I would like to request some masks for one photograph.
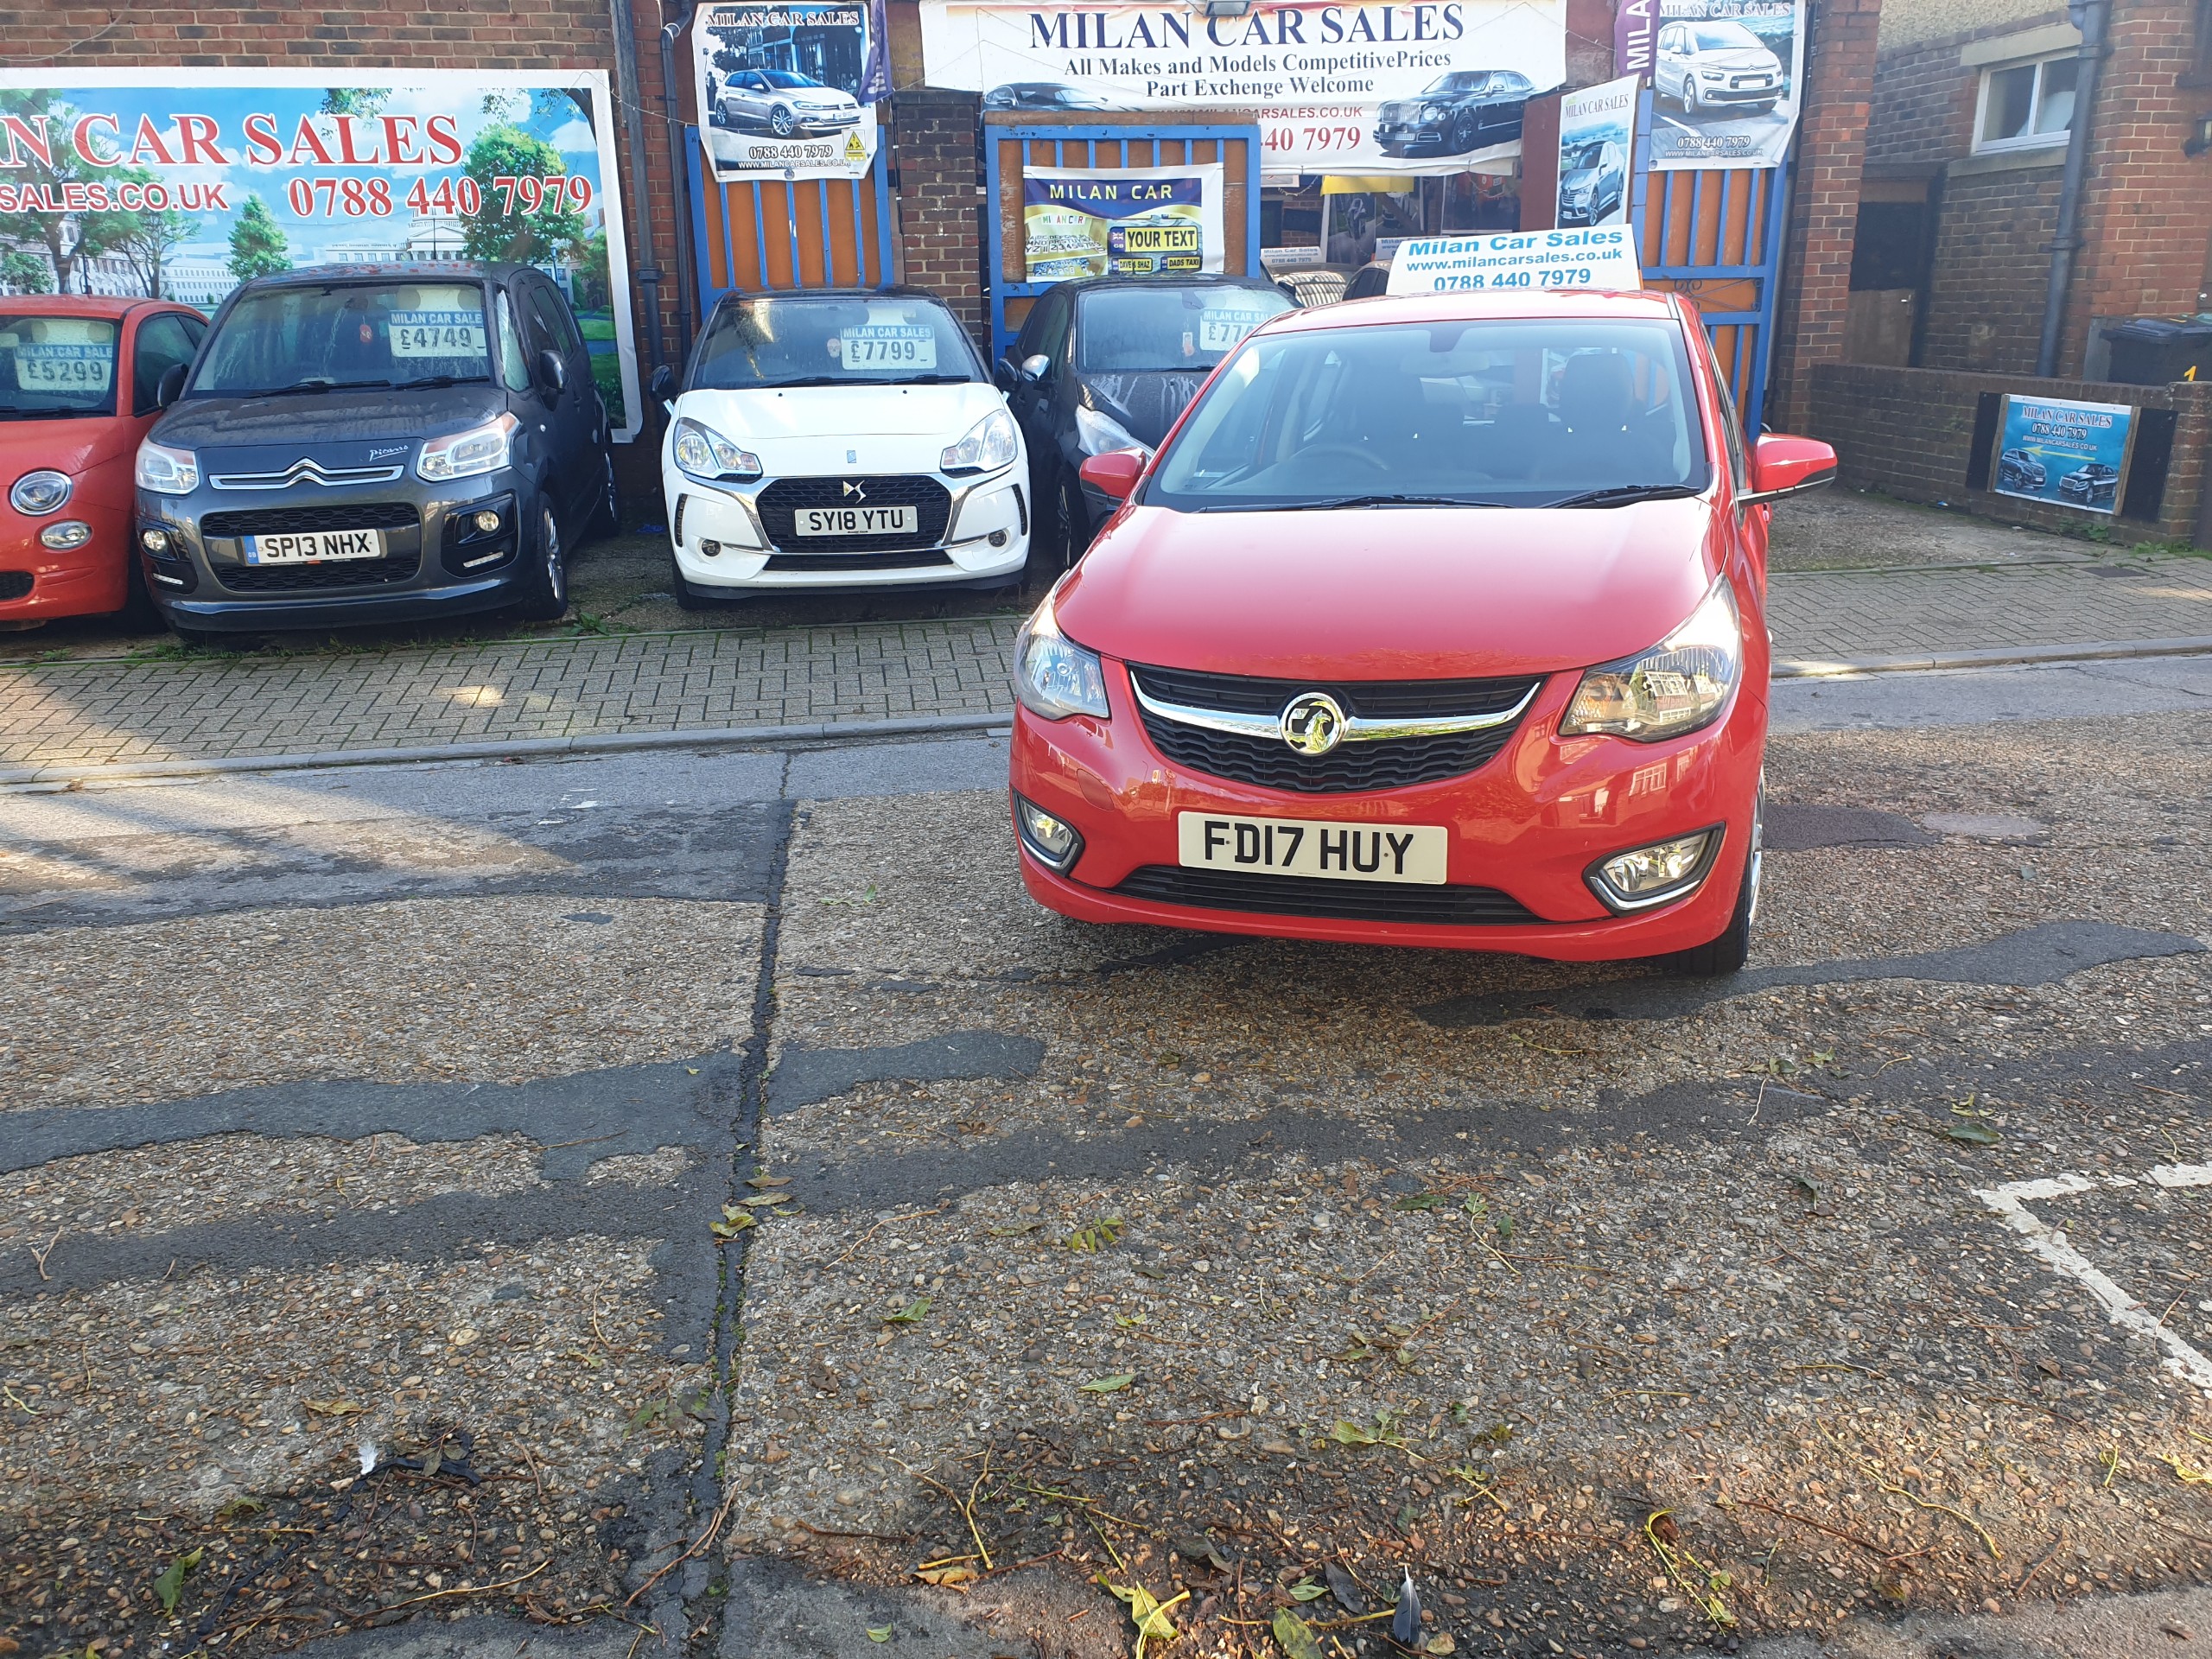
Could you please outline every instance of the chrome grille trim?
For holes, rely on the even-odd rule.
[[[1450,735],[1495,728],[1517,721],[1531,704],[1544,682],[1540,677],[1516,703],[1503,710],[1476,715],[1419,718],[1381,719],[1347,715],[1343,721],[1341,743]],[[1185,725],[1239,736],[1281,740],[1281,717],[1208,709],[1155,699],[1147,693],[1135,670],[1130,674],[1131,688],[1141,709],[1159,717]]]
[[[302,483],[312,483],[327,487],[392,482],[404,476],[407,468],[404,463],[389,467],[326,469],[312,461],[303,459],[282,473],[238,474],[210,476],[208,482],[215,490],[256,491],[286,489]]]

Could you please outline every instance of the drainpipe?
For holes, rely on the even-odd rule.
[[[670,149],[676,250],[677,322],[677,359],[679,365],[688,361],[690,346],[692,295],[687,137],[676,102],[677,43],[690,22],[694,0],[675,0],[675,12],[671,17],[664,2],[659,52],[663,79],[662,99]]]
[[[2053,242],[2036,373],[2044,378],[2055,376],[2075,253],[2080,243],[2079,226],[2092,124],[2112,0],[2069,0],[2069,11],[2082,37],[2056,234]]]
[[[635,224],[636,277],[646,297],[647,318],[644,332],[651,370],[658,370],[664,359],[663,317],[659,292],[663,274],[658,264],[649,203],[646,159],[636,52],[634,13],[632,0],[608,0],[614,48],[617,114],[628,154]],[[645,430],[653,430],[658,423],[652,397],[647,397]]]

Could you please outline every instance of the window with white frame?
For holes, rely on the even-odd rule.
[[[2073,116],[2079,57],[2071,54],[2032,62],[1992,67],[1982,73],[1973,149],[1977,153],[2062,145],[2066,143]]]

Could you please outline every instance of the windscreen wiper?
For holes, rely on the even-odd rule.
[[[756,389],[778,389],[843,385],[868,383],[856,380],[855,376],[814,376],[761,382]]]
[[[489,376],[459,377],[449,374],[436,374],[397,383],[391,388],[396,390],[442,388],[463,384],[476,384],[488,381]]]
[[[1395,506],[1503,507],[1511,504],[1454,496],[1413,493],[1374,493],[1332,498],[1241,505],[1202,506],[1194,510],[1200,512],[1236,511],[1319,511]]]
[[[1546,504],[1548,507],[1611,506],[1646,500],[1684,499],[1700,495],[1701,490],[1682,484],[1646,484],[1605,487],[1566,497]]]
[[[937,373],[925,373],[879,383],[887,385],[935,385],[967,384],[972,377],[963,374]]]
[[[345,382],[308,378],[285,386],[266,390],[253,395],[267,397],[327,392],[342,390],[391,388],[391,383],[384,378]]]
[[[50,407],[32,409],[0,406],[0,419],[28,419],[74,417],[97,415],[98,411]]]

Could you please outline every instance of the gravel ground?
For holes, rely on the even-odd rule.
[[[2004,524],[1865,492],[1833,487],[1776,505],[1770,552],[1772,569],[1789,570],[1955,565],[2001,565],[2056,562],[2092,563],[2112,551],[2046,531]]]

